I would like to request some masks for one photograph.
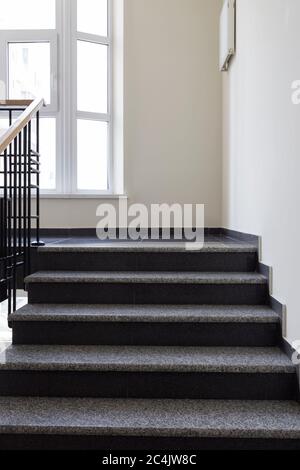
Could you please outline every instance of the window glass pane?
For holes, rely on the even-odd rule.
[[[56,186],[56,118],[40,118],[40,160],[41,164],[40,171],[41,171],[40,178],[40,185],[41,189],[46,190],[55,190]],[[36,149],[36,123],[34,120],[32,127],[32,138],[33,148]]]
[[[78,95],[77,97],[78,101],[77,106],[80,111],[103,113],[107,113],[108,102],[107,98],[108,92],[108,74],[107,69],[108,51],[108,47],[104,45],[82,41],[77,41],[78,49]]]
[[[0,7],[0,29],[55,29],[55,0],[2,0]]]
[[[56,186],[56,118],[42,118],[40,121],[40,159],[41,165],[40,184],[40,188],[46,190],[55,190]],[[36,150],[36,122],[34,119],[32,126],[32,148]],[[0,115],[0,136],[1,134],[1,129],[9,127],[8,119],[2,118]],[[3,158],[0,158],[0,171],[3,171]],[[35,184],[36,180],[36,175],[32,174],[32,183]],[[0,175],[0,186],[3,185],[3,175]],[[14,116],[13,123],[15,118]]]
[[[5,116],[7,116],[7,112],[4,113],[0,112],[0,131],[8,128],[9,126],[9,121],[7,117]]]
[[[42,118],[40,121],[40,154],[41,170],[40,183],[42,189],[54,190],[56,187],[56,118]]]
[[[103,36],[107,36],[108,30],[107,26],[108,24],[107,0],[77,0],[77,29],[81,32]]]
[[[108,126],[106,122],[83,120],[78,120],[78,134],[77,163],[77,185],[79,190],[108,190]]]
[[[12,99],[31,99],[37,97],[45,98],[44,99],[48,105],[50,102],[50,78],[51,74],[50,43],[46,42],[35,43],[9,43],[9,97]]]

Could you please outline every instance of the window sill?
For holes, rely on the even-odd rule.
[[[41,200],[42,199],[99,199],[97,200],[104,199],[108,200],[123,199],[128,199],[128,196],[125,194],[58,194],[56,193],[50,194],[45,193],[40,195]]]

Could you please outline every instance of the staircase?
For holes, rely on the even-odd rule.
[[[55,245],[39,248],[37,272],[25,279],[30,303],[10,317],[13,330],[13,344],[0,357],[0,449],[185,449],[300,449],[300,407],[298,403],[298,382],[295,366],[280,349],[281,339],[280,317],[269,306],[268,279],[258,272],[257,249],[250,245],[234,243],[207,244],[202,252],[188,252],[170,243],[168,247],[140,245],[65,246]]]

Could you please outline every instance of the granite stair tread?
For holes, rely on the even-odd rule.
[[[192,272],[102,272],[70,271],[41,271],[27,277],[24,281],[28,284],[45,283],[78,283],[82,284],[89,283],[122,283],[139,284],[137,283],[150,284],[162,283],[169,284],[267,284],[267,278],[259,273],[240,273]]]
[[[4,350],[0,355],[0,370],[47,370],[82,371],[167,372],[180,372],[185,373],[189,372],[244,373],[296,373],[295,367],[289,359],[279,348],[199,347],[174,347],[164,346],[160,347],[148,346],[56,346],[21,346],[13,345]]]
[[[96,241],[89,243],[81,242],[80,240],[57,244],[48,245],[38,248],[38,253],[82,253],[113,252],[152,253],[176,252],[197,253],[222,253],[227,252],[254,253],[258,251],[258,247],[252,244],[232,242],[227,241],[226,243],[216,242],[206,242],[201,249],[188,249],[185,242],[169,242],[162,243],[161,241],[144,243],[142,242],[108,242],[102,243]]]
[[[206,400],[159,400],[64,398],[20,398],[8,397],[0,399],[0,434],[37,434],[56,435],[141,436],[161,437],[235,438],[300,439],[300,404],[293,401],[250,401]]]
[[[233,306],[187,305],[183,306],[173,305],[163,305],[159,306],[153,305],[79,305],[57,304],[28,304],[10,316],[10,322],[23,322],[28,321],[45,322],[56,321],[73,322],[140,322],[175,323],[177,322],[188,323],[192,322],[199,323],[277,323],[280,321],[279,315],[267,306]]]

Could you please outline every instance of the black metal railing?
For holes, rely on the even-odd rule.
[[[19,278],[22,283],[24,279],[31,271],[31,261],[30,257],[31,247],[42,245],[39,238],[40,220],[40,205],[39,201],[40,195],[40,171],[39,112],[43,104],[43,100],[36,100],[31,102],[17,101],[0,102],[0,130],[3,122],[6,130],[0,131],[0,301],[8,299],[8,311],[9,315],[17,309],[17,287]]]

